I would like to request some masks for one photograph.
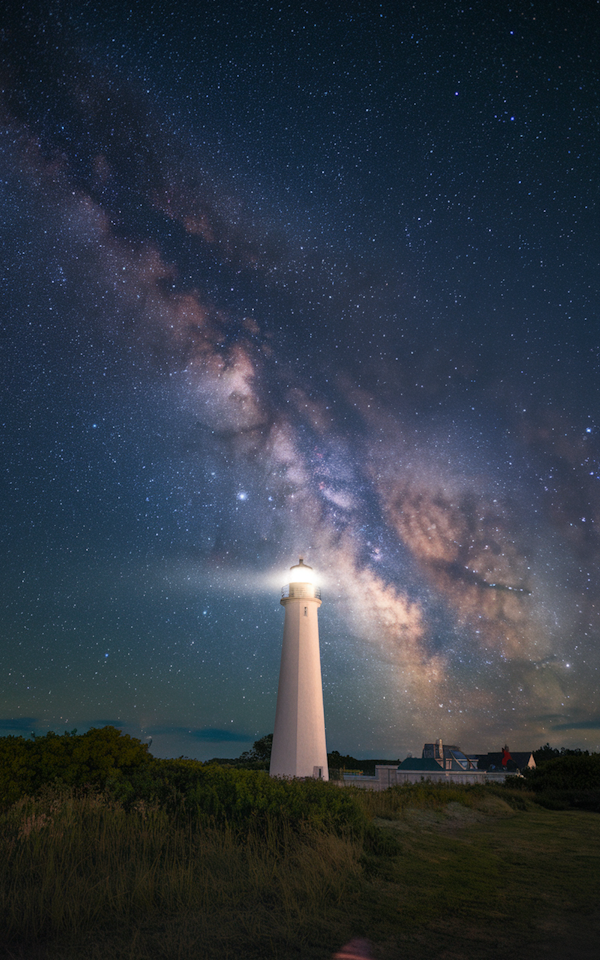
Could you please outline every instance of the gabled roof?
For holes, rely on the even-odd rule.
[[[430,771],[436,771],[438,772],[443,769],[442,764],[434,759],[428,759],[408,757],[398,767],[399,770]]]
[[[507,766],[503,769],[522,769],[528,766],[532,757],[532,751],[516,752],[511,751],[510,758],[507,763]],[[502,769],[502,752],[487,753],[489,754],[478,755],[478,765],[479,769],[487,769],[492,765],[499,769]]]

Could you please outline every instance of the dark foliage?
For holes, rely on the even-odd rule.
[[[365,775],[374,777],[376,765],[399,765],[400,759],[357,759],[348,755],[342,755],[337,751],[332,751],[328,756],[328,765],[330,770],[351,771],[361,772]]]
[[[42,788],[51,784],[63,784],[70,787],[87,787],[102,788],[110,781],[114,781],[152,763],[147,745],[111,726],[93,728],[81,736],[74,731],[58,735],[50,731],[45,737],[34,736],[30,739],[12,736],[0,738],[0,804],[10,804],[23,796],[36,794]]]
[[[204,764],[191,760],[155,760],[151,765],[108,783],[111,793],[126,806],[140,801],[158,802],[174,815],[191,813],[198,821],[217,825],[226,824],[242,829],[267,823],[303,824],[362,835],[366,825],[365,815],[351,794],[331,784],[311,779],[288,781],[271,777],[264,771],[235,769],[214,764]]]
[[[214,758],[208,763],[238,769],[269,770],[272,746],[273,734],[268,734],[253,743],[252,750],[243,752],[238,758]]]
[[[185,759],[162,760],[149,757],[146,745],[109,726],[80,735],[75,732],[34,738],[8,737],[0,739],[0,801],[5,807],[23,797],[37,795],[48,787],[105,790],[128,810],[139,802],[158,803],[174,817],[184,816],[206,824],[225,825],[245,830],[268,823],[305,825],[362,836],[366,823],[365,815],[350,793],[325,782],[273,779],[263,770],[237,769]],[[268,751],[269,738],[265,737],[254,746]]]
[[[548,759],[535,769],[524,772],[526,786],[535,792],[537,802],[551,809],[565,809],[569,807],[600,811],[600,754],[592,754],[572,751]]]
[[[589,756],[589,751],[584,751],[579,748],[558,748],[552,747],[547,743],[535,751],[532,752],[537,766],[560,757],[571,756]]]

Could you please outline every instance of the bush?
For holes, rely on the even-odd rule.
[[[77,735],[75,731],[61,735],[51,732],[44,737],[25,738],[12,736],[0,738],[0,804],[10,804],[24,796],[36,794],[46,785],[60,783],[73,787],[93,786],[100,789],[110,780],[114,780],[151,762],[147,745],[111,726],[107,726],[99,729],[93,728],[83,735]]]
[[[536,769],[525,772],[525,783],[528,789],[533,790],[536,802],[549,809],[561,810],[575,807],[580,809],[600,811],[600,754],[571,753],[549,759]]]
[[[113,795],[127,806],[140,799],[166,805],[174,816],[179,812],[191,813],[202,823],[227,824],[240,828],[269,821],[302,824],[362,836],[367,821],[364,813],[350,793],[326,782],[315,780],[286,780],[270,777],[266,772],[222,767],[215,764],[204,765],[194,760],[156,760],[149,766],[107,784]]]
[[[284,780],[271,778],[265,771],[237,769],[190,760],[161,760],[148,756],[147,746],[111,726],[77,735],[75,731],[59,736],[53,733],[31,739],[8,737],[0,739],[0,803],[6,806],[28,796],[38,796],[45,788],[56,787],[68,789],[105,790],[128,811],[140,801],[160,804],[172,817],[182,814],[204,824],[227,825],[246,830],[267,822],[303,825],[363,836],[367,818],[350,793],[331,784],[313,780]]]
[[[547,791],[600,790],[600,754],[584,755],[567,755],[548,760],[539,768],[524,773],[528,787],[538,793]]]

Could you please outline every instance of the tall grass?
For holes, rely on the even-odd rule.
[[[348,897],[359,873],[360,841],[310,829],[298,831],[285,824],[266,822],[262,829],[241,835],[229,827],[199,826],[190,818],[174,822],[160,807],[141,802],[128,811],[105,795],[75,796],[48,792],[43,798],[19,800],[0,820],[0,911],[5,941],[14,945],[39,942],[60,943],[66,950],[88,934],[90,956],[119,955],[103,952],[102,941],[119,929],[129,943],[135,942],[135,957],[172,956],[175,941],[182,950],[182,923],[187,928],[183,940],[191,950],[198,940],[204,944],[203,956],[259,955],[265,943],[287,945],[301,942],[305,930],[321,923],[323,903],[338,904]]]
[[[492,798],[503,801],[515,809],[524,810],[528,808],[534,795],[530,792],[511,790],[503,786],[483,785],[440,784],[429,781],[422,781],[393,787],[380,792],[351,788],[354,797],[369,818],[395,819],[403,816],[407,809],[419,809],[442,810],[450,803],[457,803],[469,809],[487,809]]]
[[[543,811],[523,794],[496,787],[415,784],[377,793],[320,784],[269,784],[261,774],[221,780],[209,771],[210,806],[202,801],[195,783],[185,804],[180,784],[170,778],[164,799],[120,798],[107,792],[61,792],[49,788],[34,798],[21,798],[0,815],[0,956],[28,960],[221,960],[246,959],[324,960],[354,935],[368,936],[377,944],[381,958],[419,960],[440,954],[489,960],[488,939],[492,935],[508,956],[522,956],[512,948],[558,923],[573,938],[581,927],[580,918],[596,909],[600,894],[600,821],[594,813]],[[462,831],[440,829],[449,803],[494,815],[458,817],[454,821],[470,825]],[[501,799],[525,812],[502,817]],[[411,816],[414,809],[439,811],[440,816]],[[466,937],[462,954],[454,949],[460,937]],[[377,827],[378,819],[403,823]]]

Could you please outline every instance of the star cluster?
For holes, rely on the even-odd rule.
[[[302,553],[319,572],[324,600],[320,615],[328,744],[343,753],[398,756],[437,736],[482,751],[507,741],[526,750],[546,741],[599,749],[600,445],[597,198],[599,6],[519,2],[509,7],[350,3],[157,5],[10,4],[3,33],[0,163],[3,260],[2,474],[3,610],[0,626],[5,732],[116,724],[151,741],[158,755],[234,756],[273,726],[282,622],[278,599],[286,569]]]

